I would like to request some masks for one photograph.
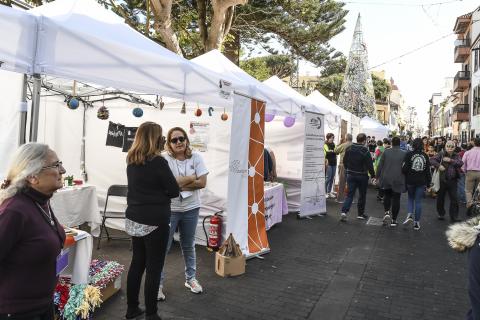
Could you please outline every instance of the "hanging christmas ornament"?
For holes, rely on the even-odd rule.
[[[137,107],[135,108],[134,108],[132,112],[135,117],[139,117],[138,118],[143,116],[143,110],[141,108]]]
[[[195,116],[200,117],[202,115],[202,111],[197,104],[197,109],[195,111]]]
[[[184,101],[181,109],[181,114],[186,114],[186,104]]]
[[[225,121],[228,120],[228,115],[225,111],[225,108],[224,111],[221,116],[221,120]]]
[[[79,107],[79,103],[78,99],[77,99],[73,97],[69,99],[67,104],[68,108],[72,109],[73,110],[77,109]]]
[[[285,116],[284,123],[285,127],[292,127],[295,123],[295,118],[291,116],[287,116],[286,118]]]
[[[274,119],[275,115],[276,114],[273,114],[265,113],[265,122],[270,122]]]
[[[209,116],[212,116],[212,114],[214,110],[214,108],[210,106],[208,109]]]
[[[160,110],[164,110],[163,109],[165,105],[165,103],[163,101],[162,97],[160,97],[160,101],[159,106],[160,106]]]
[[[97,112],[97,118],[101,119],[102,120],[107,120],[109,117],[109,111],[107,107],[103,106],[99,108]]]

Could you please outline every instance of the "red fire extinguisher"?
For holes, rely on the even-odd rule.
[[[203,220],[203,227],[207,243],[207,248],[210,250],[217,251],[221,245],[222,231],[222,224],[223,222],[221,214],[224,211],[220,211],[212,215],[206,216]],[[205,221],[209,218],[209,230],[208,235],[205,226]]]

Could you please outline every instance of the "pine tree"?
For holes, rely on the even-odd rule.
[[[360,13],[357,20],[352,43],[348,59],[343,83],[338,102],[339,106],[347,110],[360,117],[368,116],[376,120],[375,103],[375,99],[372,78],[368,66],[368,57],[367,48],[363,38],[363,33],[361,23]]]

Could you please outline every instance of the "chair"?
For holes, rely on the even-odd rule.
[[[99,236],[97,246],[97,251],[100,247],[101,241],[103,237],[103,231],[105,230],[107,240],[110,241],[110,239],[119,240],[131,240],[131,237],[111,237],[106,226],[106,219],[125,219],[125,212],[121,211],[107,211],[108,202],[110,197],[122,197],[126,198],[128,189],[127,185],[112,185],[108,188],[107,195],[105,201],[105,206],[103,211],[101,211],[102,218],[102,222]]]

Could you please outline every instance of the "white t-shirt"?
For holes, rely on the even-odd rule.
[[[209,172],[206,167],[202,158],[198,153],[193,152],[191,159],[178,160],[167,154],[162,155],[167,161],[172,172],[175,177],[184,176],[195,175],[198,177],[208,174]],[[200,207],[200,190],[195,190],[193,191],[182,191],[179,197],[171,199],[171,212],[183,212]]]

